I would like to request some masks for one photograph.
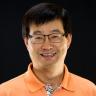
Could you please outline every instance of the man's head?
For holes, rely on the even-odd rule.
[[[47,67],[51,65],[57,65],[57,67],[59,62],[61,66],[61,68],[65,58],[67,51],[68,47],[69,48],[71,41],[71,32],[70,20],[68,12],[63,8],[54,4],[46,3],[42,3],[33,7],[24,15],[23,20],[22,27],[23,37],[30,56],[33,63],[33,66],[36,68],[42,68],[47,66]]]

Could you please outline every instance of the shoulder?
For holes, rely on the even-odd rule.
[[[22,74],[12,79],[0,84],[0,88],[7,87],[9,88],[11,86],[16,86],[23,83],[24,79],[24,75],[26,74]]]
[[[76,90],[81,90],[81,91],[86,93],[87,94],[89,93],[90,94],[95,94],[96,96],[96,85],[92,82],[91,81],[80,76],[76,75],[72,73],[70,73],[70,77],[72,84]],[[89,96],[90,96],[91,95],[89,95]],[[92,95],[92,96],[93,96],[94,95]],[[88,93],[87,93],[87,92],[88,92]]]
[[[14,91],[15,90],[16,91],[17,89],[17,91],[22,87],[24,86],[24,74],[22,74],[12,79],[0,84],[0,96],[9,96],[8,93],[9,95],[10,91]]]

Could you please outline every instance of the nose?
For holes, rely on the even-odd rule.
[[[51,44],[49,39],[48,36],[45,36],[45,40],[43,44],[42,45],[42,49],[45,50],[51,50],[53,48],[52,44]]]

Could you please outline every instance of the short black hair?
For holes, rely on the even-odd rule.
[[[60,19],[62,21],[64,29],[66,33],[70,33],[72,32],[71,23],[69,12],[61,6],[53,3],[42,3],[38,4],[34,6],[27,11],[23,17],[22,22],[22,36],[24,37],[28,37],[30,30],[30,28],[29,28],[31,24],[35,24],[40,25],[38,24],[43,24],[56,19]]]

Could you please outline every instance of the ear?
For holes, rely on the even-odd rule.
[[[67,38],[67,48],[69,48],[71,44],[72,40],[72,35],[73,34],[69,33],[66,38]]]
[[[23,38],[25,46],[27,47],[28,45],[28,38],[26,37]]]

